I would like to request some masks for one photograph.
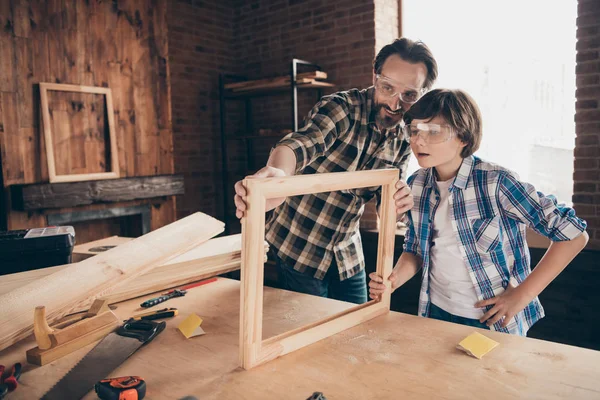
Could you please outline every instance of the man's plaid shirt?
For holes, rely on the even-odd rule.
[[[464,159],[456,177],[449,189],[452,222],[452,226],[457,236],[460,250],[479,300],[489,299],[503,293],[512,277],[520,284],[531,272],[529,251],[526,240],[526,226],[554,241],[573,240],[586,229],[586,222],[576,216],[573,209],[559,204],[553,196],[537,192],[533,185],[519,181],[517,175],[502,167],[482,160],[474,155]],[[432,168],[418,170],[407,180],[414,197],[414,206],[408,214],[408,226],[403,251],[415,254],[422,260],[422,281],[418,314],[424,317],[428,316],[431,303],[429,289],[430,253],[432,242],[432,224],[439,201],[439,193]],[[492,330],[525,336],[529,328],[545,314],[537,296],[502,329],[500,321],[492,326]]]
[[[355,89],[326,96],[312,109],[304,127],[281,140],[277,146],[285,145],[292,149],[296,156],[296,174],[311,174],[391,168],[398,168],[403,176],[410,153],[410,146],[402,137],[399,127],[386,131],[381,131],[375,126],[374,87],[362,90]],[[359,220],[364,210],[364,205],[375,196],[380,203],[381,187],[367,188],[289,197],[275,211],[267,223],[266,239],[275,250],[279,258],[298,271],[322,280],[334,259],[337,263],[340,280],[349,278],[364,269],[364,258],[359,230]]]

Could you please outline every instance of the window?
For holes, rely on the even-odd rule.
[[[439,75],[435,87],[464,89],[477,101],[483,116],[483,137],[480,149],[476,154],[488,161],[494,162],[517,172],[522,180],[532,183],[543,193],[556,195],[559,201],[570,204],[573,192],[573,153],[575,137],[575,88],[576,0],[567,0],[550,3],[546,0],[510,0],[499,2],[491,2],[476,0],[402,0],[402,35],[415,40],[420,39],[428,45],[438,61]],[[414,172],[419,166],[412,157],[408,173]]]

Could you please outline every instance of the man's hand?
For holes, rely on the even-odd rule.
[[[244,200],[247,193],[242,180],[235,183],[235,191],[234,202],[236,206],[236,216],[240,218],[244,217],[245,211],[247,207],[245,200]],[[246,177],[246,179],[277,177],[286,176],[285,172],[280,169],[268,166],[266,166],[254,174]],[[269,199],[266,202],[266,211],[269,211],[275,208],[284,202],[285,197]]]
[[[395,202],[396,211],[397,219],[399,220],[401,216],[412,208],[414,204],[413,197],[410,187],[404,181],[398,180],[396,184],[396,191],[393,197]]]
[[[502,327],[506,327],[511,319],[519,312],[521,311],[531,302],[532,298],[525,293],[518,287],[515,287],[510,282],[505,291],[501,294],[493,298],[477,302],[474,307],[481,308],[490,305],[495,305],[481,317],[479,321],[482,323],[486,323],[489,327],[503,318]]]
[[[382,278],[374,272],[369,275],[370,280],[369,285],[369,294],[370,298],[378,301],[381,299],[381,295],[385,292],[386,288]],[[388,279],[391,283],[391,291],[394,292],[399,286],[399,277],[398,268],[394,268]]]

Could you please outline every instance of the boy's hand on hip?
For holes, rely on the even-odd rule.
[[[370,280],[369,285],[369,294],[370,298],[377,301],[381,300],[381,296],[387,289],[382,277],[373,272],[369,276]],[[391,282],[391,291],[394,292],[399,285],[398,278],[398,273],[395,267],[387,280]]]
[[[236,206],[236,214],[237,218],[241,218],[245,216],[247,205],[245,201],[245,197],[247,193],[246,189],[243,184],[243,181],[238,181],[235,185],[235,191],[234,202]],[[286,176],[285,172],[280,169],[268,166],[266,166],[258,171],[253,175],[246,176],[246,179],[277,177],[281,177]],[[265,211],[269,211],[275,208],[285,201],[285,197],[279,198],[267,199],[266,204]]]
[[[523,310],[531,301],[532,299],[521,290],[509,282],[509,283],[505,291],[501,294],[493,298],[477,302],[474,307],[481,308],[491,305],[494,306],[482,316],[479,320],[481,323],[485,323],[490,326],[503,319],[501,327],[506,327],[511,319],[519,312]]]
[[[395,202],[396,212],[397,218],[400,218],[404,213],[408,211],[412,208],[414,204],[413,197],[410,187],[404,181],[398,180],[396,184],[396,191],[393,197]]]

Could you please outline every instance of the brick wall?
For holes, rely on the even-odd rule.
[[[221,190],[221,175],[218,80],[220,73],[233,73],[239,65],[233,51],[235,8],[232,1],[213,0],[205,1],[170,1],[168,10],[169,40],[174,151],[175,172],[185,175],[185,195],[179,198],[177,204],[177,217],[181,218],[195,211],[201,211],[214,216],[219,216],[221,207],[219,197]]]
[[[392,42],[399,36],[399,0],[375,0],[375,55],[384,46]],[[361,228],[369,230],[378,229],[378,218],[376,208],[376,200],[374,199],[366,205],[365,210],[360,222]]]
[[[237,52],[249,78],[270,77],[289,73],[290,62],[293,57],[319,64],[337,86],[332,90],[328,90],[323,93],[354,88],[364,88],[372,85],[372,63],[375,53],[375,22],[376,2],[364,2],[353,0],[333,2],[286,0],[263,0],[243,5],[239,10],[239,18],[237,22],[239,45]],[[252,100],[255,128],[273,127],[277,129],[291,128],[291,111],[290,96],[285,94]],[[300,123],[318,99],[318,94],[314,91],[301,93],[299,100],[299,115]],[[277,140],[256,142],[256,168],[264,165],[268,156],[268,150]],[[375,212],[367,212],[369,221],[377,218]]]
[[[218,74],[224,72],[246,75],[249,79],[277,76],[289,73],[291,59],[295,57],[319,64],[337,86],[335,90],[368,87],[372,81],[372,61],[375,54],[375,14],[376,2],[345,0],[324,3],[319,0],[259,0],[251,1],[231,0],[225,1],[173,1],[169,11],[169,40],[171,72],[175,158],[176,171],[186,175],[186,193],[178,202],[178,216],[181,217],[197,210],[219,217],[223,215],[222,204],[218,83]],[[261,129],[289,129],[292,123],[289,93],[253,99],[251,103],[253,132],[245,132],[244,103],[227,102],[227,135],[250,135]],[[228,160],[231,172],[229,179],[233,182],[254,167],[259,169],[266,161],[269,150],[277,139],[264,139],[251,141],[253,146],[248,153],[245,141],[228,141]],[[300,125],[303,118],[318,99],[317,92],[301,92],[299,100]]]
[[[600,110],[599,106],[600,98],[600,0],[578,0],[577,32],[576,99],[576,138],[574,172],[574,193],[573,200],[576,210],[580,216],[587,220],[590,240],[587,248],[600,249]]]

